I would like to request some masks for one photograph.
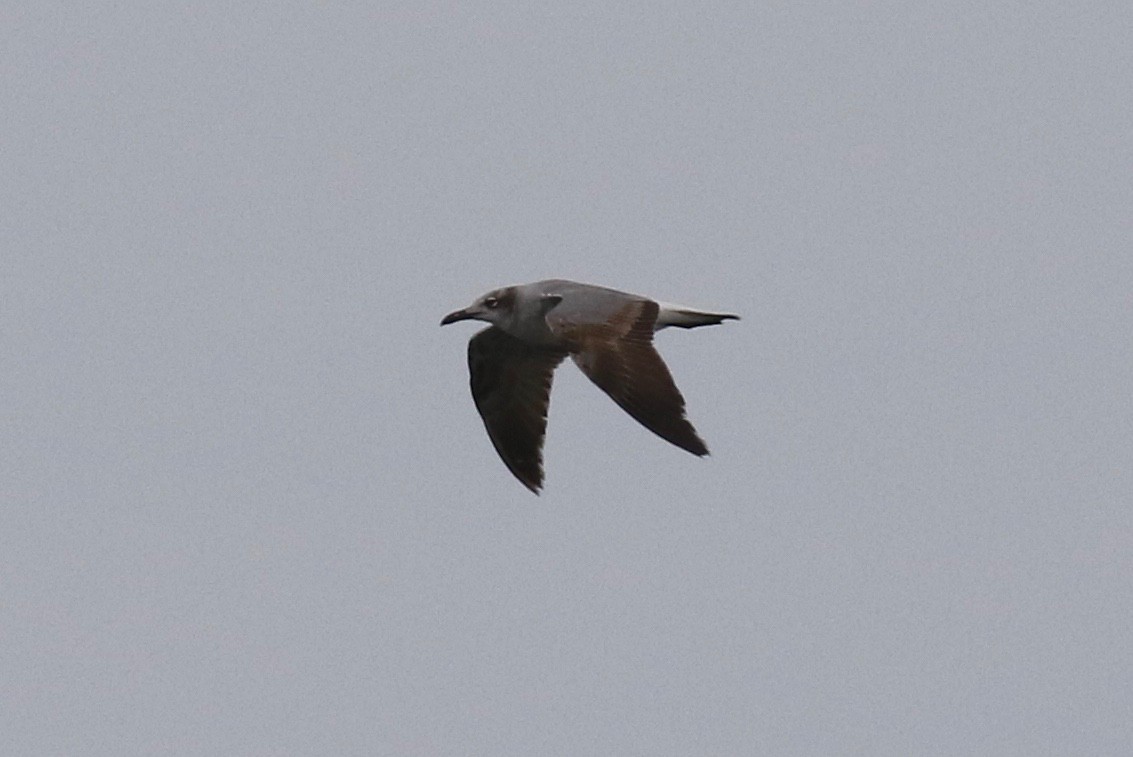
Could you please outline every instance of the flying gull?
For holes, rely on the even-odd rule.
[[[685,402],[652,342],[654,332],[670,326],[689,328],[718,324],[737,315],[710,312],[653,301],[647,298],[597,286],[556,279],[500,288],[481,296],[470,306],[444,316],[441,326],[470,318],[492,324],[470,338],[468,353],[472,395],[492,443],[505,464],[520,482],[537,495],[543,483],[542,453],[553,371],[568,354],[585,375],[642,425],[669,442],[701,457],[709,451],[685,415]]]

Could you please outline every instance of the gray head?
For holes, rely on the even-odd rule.
[[[459,321],[471,319],[480,320],[498,326],[502,326],[512,318],[516,302],[516,287],[512,286],[491,291],[478,298],[473,304],[466,308],[449,313],[441,321],[441,326]]]

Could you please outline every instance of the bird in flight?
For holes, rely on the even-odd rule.
[[[444,316],[441,326],[471,318],[492,324],[474,335],[469,342],[468,357],[472,397],[496,451],[515,477],[537,495],[543,483],[542,453],[553,372],[568,354],[583,373],[632,417],[663,439],[698,456],[708,455],[708,449],[686,417],[684,400],[652,342],[654,332],[670,326],[689,328],[717,324],[739,316],[672,305],[607,288],[557,279],[500,288],[478,298],[472,305]]]

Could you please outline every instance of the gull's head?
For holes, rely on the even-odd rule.
[[[495,325],[499,325],[510,317],[515,304],[516,294],[514,286],[490,291],[480,297],[469,307],[449,313],[441,321],[441,326],[459,321],[472,319],[479,320]]]

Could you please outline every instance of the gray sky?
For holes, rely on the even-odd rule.
[[[475,3],[27,3],[0,13],[0,243],[0,382],[0,752],[12,755],[785,755],[1126,754],[1133,737],[1133,10],[1121,3]],[[551,404],[545,495],[531,496],[497,460],[469,397],[464,351],[472,326],[437,327],[440,316],[493,287],[557,275],[744,315],[739,323],[657,337],[712,456],[701,461],[651,436],[566,363]]]

